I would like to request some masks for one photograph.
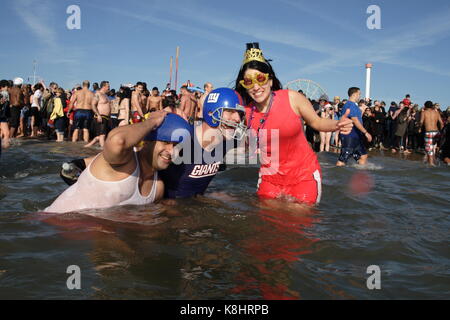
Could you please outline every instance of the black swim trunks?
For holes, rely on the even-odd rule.
[[[74,118],[75,129],[85,129],[89,130],[91,126],[91,123],[93,119],[93,114],[92,110],[79,109],[75,111]]]
[[[11,113],[10,122],[10,126],[13,128],[18,128],[20,123],[20,116],[22,107],[20,106],[11,106],[10,113]]]
[[[110,129],[110,118],[107,116],[102,115],[102,121],[101,123],[96,121],[96,131],[98,136],[101,135],[107,135]]]
[[[341,143],[342,143],[342,147],[340,155],[338,159],[340,162],[347,163],[348,159],[352,157],[357,161],[359,161],[362,155],[363,156],[368,154],[364,146],[362,138],[358,137],[353,137],[349,135],[340,135]]]

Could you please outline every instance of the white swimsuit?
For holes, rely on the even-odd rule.
[[[95,161],[96,157],[82,173],[79,177],[77,182],[61,194],[44,212],[61,213],[91,209],[107,208],[115,206],[126,205],[143,205],[153,203],[155,200],[158,176],[157,171],[154,172],[152,189],[147,197],[142,196],[139,190],[140,165],[135,151],[136,168],[132,175],[120,181],[104,181],[94,177],[90,171],[91,164]]]

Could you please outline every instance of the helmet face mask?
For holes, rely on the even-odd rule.
[[[220,131],[225,138],[234,139],[240,141],[245,137],[247,128],[244,123],[245,115],[245,107],[238,105],[234,109],[226,108],[218,108],[212,115],[213,120],[219,124],[218,126]],[[223,118],[223,111],[238,111],[241,118],[240,122],[236,122],[224,119]],[[233,133],[231,136],[228,128],[234,128]],[[229,127],[224,129],[224,126]]]
[[[214,90],[209,94],[204,106],[204,113],[203,117],[205,122],[211,127],[216,128],[218,127],[223,136],[227,139],[234,139],[240,141],[245,137],[247,128],[245,125],[245,108],[241,105],[242,101],[238,93],[231,89],[227,88],[219,88]],[[241,119],[239,123],[223,118],[224,111],[237,111],[239,114]],[[229,132],[233,129],[233,135]]]

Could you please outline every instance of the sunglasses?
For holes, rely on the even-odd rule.
[[[251,77],[244,77],[244,79],[240,81],[239,82],[241,86],[248,90],[253,88],[255,84],[259,84],[257,85],[262,86],[266,85],[269,79],[269,74],[267,73],[259,73],[255,74]]]

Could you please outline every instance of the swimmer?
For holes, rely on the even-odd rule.
[[[190,123],[193,123],[194,119],[194,115],[196,107],[196,101],[192,94],[188,91],[187,86],[182,86],[181,89],[181,97],[179,109],[185,114],[187,118]]]
[[[132,93],[130,88],[126,87],[122,87],[120,92],[118,93],[119,99],[119,112],[118,116],[119,126],[128,125],[130,120],[130,107],[131,97]]]
[[[105,138],[109,131],[110,124],[111,108],[111,104],[110,100],[107,95],[110,90],[110,85],[108,81],[102,81],[100,86],[100,90],[96,91],[92,106],[96,119],[96,126],[97,136],[88,144],[83,147],[90,147],[98,142],[103,149],[105,142]]]
[[[424,124],[425,126],[425,150],[427,154],[427,160],[430,165],[435,166],[435,156],[437,141],[436,141],[439,134],[438,124],[439,123],[441,130],[444,126],[443,122],[439,113],[434,107],[433,103],[430,101],[426,101],[424,107],[424,109],[421,113],[421,118],[420,123],[421,129]]]
[[[79,138],[79,130],[82,130],[83,134],[83,139],[85,142],[89,142],[89,131],[91,123],[93,119],[93,109],[92,105],[94,100],[95,94],[89,90],[90,85],[90,81],[84,80],[82,90],[75,91],[71,98],[68,113],[69,114],[76,105],[76,109],[74,112],[74,123],[75,129],[72,138],[72,142],[77,142]]]
[[[135,87],[135,91],[132,92],[131,101],[131,119],[132,123],[138,123],[143,121],[145,112],[144,113],[145,107],[145,105],[142,105],[142,98],[144,87],[144,86],[141,82],[137,82],[136,86]]]
[[[30,115],[30,111],[32,100],[31,102],[32,93],[31,86],[32,85],[28,84],[27,85],[23,85],[22,89],[24,102],[24,106],[21,111],[19,128],[17,134],[17,138],[20,138],[25,136],[27,132],[27,128],[28,120]]]
[[[197,115],[196,115],[198,120],[201,120],[203,115],[203,107],[205,100],[208,95],[214,88],[212,83],[208,82],[204,84],[204,91],[205,91],[202,95],[199,100],[198,107]]]
[[[348,134],[352,127],[352,122],[344,115],[340,121],[324,118],[320,118],[304,95],[292,90],[282,90],[282,86],[269,62],[265,59],[258,43],[249,43],[235,84],[236,91],[240,93],[246,105],[246,114],[248,127],[252,129],[260,150],[262,163],[260,170],[260,177],[256,193],[262,198],[272,199],[282,197],[290,197],[299,202],[311,205],[319,203],[321,195],[321,169],[315,154],[309,145],[305,137],[302,120],[308,125],[319,132],[331,132],[340,130],[342,134]],[[279,148],[272,149],[271,136],[278,133],[279,140]],[[267,162],[273,152],[279,154],[279,161]],[[265,135],[269,139],[262,139]]]
[[[156,111],[161,110],[163,109],[162,104],[162,98],[159,94],[159,91],[157,87],[155,87],[152,89],[151,96],[147,99],[147,103],[146,110],[148,110],[148,112],[152,112]]]
[[[175,145],[186,139],[191,139],[192,128],[186,121],[174,114],[168,114],[163,111],[158,111],[148,120],[138,124],[119,127],[111,131],[105,143],[104,150],[93,159],[79,177],[77,182],[61,194],[45,212],[60,213],[89,209],[106,208],[121,205],[143,205],[152,203],[162,198],[164,191],[164,184],[158,176],[158,171],[167,168],[171,162]],[[135,151],[134,146],[140,143],[144,140],[144,146],[139,152]],[[176,135],[172,134],[176,131]]]
[[[370,144],[372,137],[364,127],[363,125],[362,114],[360,109],[357,104],[357,102],[360,98],[361,92],[359,88],[353,87],[348,90],[349,99],[343,107],[342,113],[349,112],[349,116],[353,122],[354,126],[349,135],[341,135],[340,138],[342,144],[342,148],[336,166],[341,167],[345,166],[349,158],[352,157],[357,161],[359,165],[365,165],[367,162],[368,155],[363,142],[364,136]]]
[[[16,136],[17,130],[20,124],[20,117],[21,111],[24,106],[24,95],[22,90],[23,78],[15,78],[13,81],[14,86],[9,89],[10,101],[10,109],[11,113],[10,124],[10,138],[14,138]]]

